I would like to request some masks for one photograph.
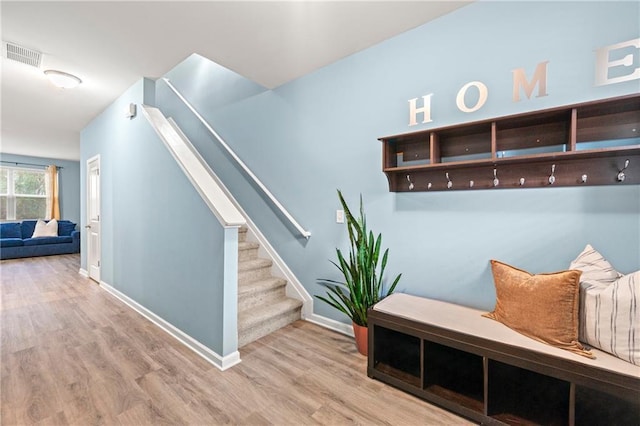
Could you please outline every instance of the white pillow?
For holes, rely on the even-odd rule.
[[[47,223],[39,219],[36,223],[32,238],[45,237],[53,237],[58,236],[58,223],[56,219],[52,219]]]
[[[569,269],[574,269],[582,271],[580,282],[583,287],[587,287],[596,286],[600,287],[607,286],[615,281],[623,275],[617,272],[609,262],[596,250],[591,245],[587,245],[574,261],[571,262]]]
[[[584,332],[584,343],[610,353],[615,356],[636,365],[640,365],[640,271],[623,276],[611,284],[605,287],[592,287],[584,293],[583,314],[580,319],[583,323],[581,328]]]

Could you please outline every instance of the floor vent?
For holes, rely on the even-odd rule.
[[[12,60],[25,64],[36,67],[40,67],[42,59],[42,53],[38,51],[21,46],[10,42],[6,42],[5,45],[6,58]]]

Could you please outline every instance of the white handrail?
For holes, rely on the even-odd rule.
[[[220,143],[233,158],[269,198],[272,202],[303,236],[308,239],[311,235],[311,232],[305,230],[282,205],[265,186],[258,178],[245,164],[228,145],[223,139],[209,124],[172,84],[167,78],[162,78],[168,86],[178,97],[194,114],[209,131]]]

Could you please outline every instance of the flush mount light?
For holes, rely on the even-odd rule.
[[[44,73],[52,83],[56,86],[61,88],[68,89],[73,88],[79,85],[82,81],[81,79],[71,74],[64,72],[56,70],[45,70]]]

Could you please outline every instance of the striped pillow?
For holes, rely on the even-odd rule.
[[[583,251],[570,264],[569,269],[583,271],[580,279],[579,302],[579,340],[587,344],[590,340],[585,329],[587,320],[586,316],[593,314],[586,305],[594,303],[592,299],[587,300],[587,295],[591,292],[597,292],[611,284],[622,276],[601,254],[590,245],[587,245]]]
[[[597,286],[601,287],[606,286],[612,283],[623,275],[617,272],[609,262],[597,251],[591,245],[587,245],[574,261],[571,262],[569,269],[576,269],[582,271],[580,282],[582,287],[586,287]]]
[[[638,305],[640,292],[640,271],[623,276],[611,284],[605,287],[592,287],[584,291],[584,303],[581,315],[582,329],[584,333],[584,343],[610,353],[615,356],[636,365],[640,365],[640,309]]]
[[[640,271],[624,276],[614,269],[612,265],[597,251],[591,245],[587,245],[583,251],[571,264],[569,268],[582,271],[580,279],[579,320],[579,340],[584,343],[610,353],[633,364],[640,365],[640,323],[638,319],[638,294],[640,294]]]

